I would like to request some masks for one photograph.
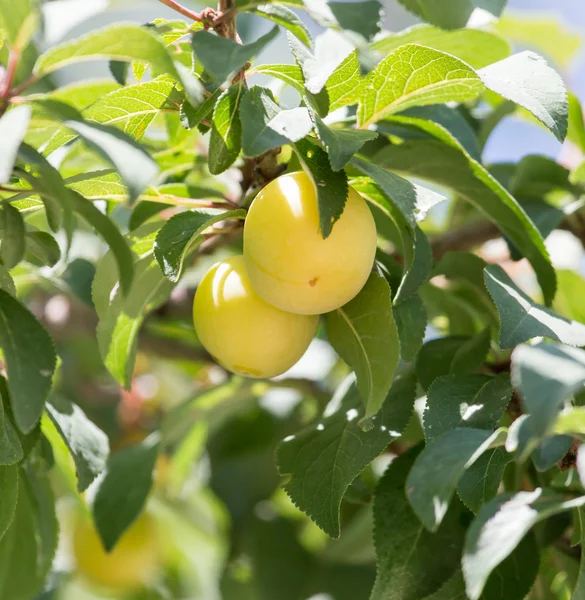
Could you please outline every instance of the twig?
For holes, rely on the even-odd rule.
[[[159,0],[159,1],[175,11],[192,20],[198,22],[204,22],[202,15],[191,10],[183,6],[174,0]]]
[[[21,54],[20,49],[16,44],[10,51],[7,67],[0,87],[0,117],[4,114],[8,107],[9,103],[9,97],[16,73]]]

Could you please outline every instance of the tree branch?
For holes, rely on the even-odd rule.
[[[183,6],[174,0],[159,0],[159,1],[175,11],[192,20],[198,22],[204,22],[202,15],[191,10]]]

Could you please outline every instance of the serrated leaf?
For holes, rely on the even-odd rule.
[[[53,236],[46,232],[40,231],[30,231],[26,233],[26,260],[37,266],[41,267],[46,265],[51,267],[56,265],[59,261],[61,257],[61,251],[58,243]]]
[[[271,31],[250,44],[242,45],[232,40],[217,36],[207,31],[200,31],[193,33],[192,42],[195,54],[206,70],[217,82],[225,82],[231,73],[240,69],[252,58],[264,49],[279,33],[278,27],[274,27]]]
[[[431,340],[425,343],[418,356],[416,367],[417,376],[423,388],[428,389],[436,378],[451,373],[460,375],[474,372],[480,368],[484,362],[490,347],[490,333],[488,328],[474,337],[460,336],[452,336]]]
[[[406,484],[407,497],[414,511],[425,527],[430,531],[436,531],[446,514],[452,497],[461,476],[487,450],[503,445],[505,437],[506,430],[495,431],[470,428],[460,428],[447,431],[428,444],[417,458],[408,476]]]
[[[1,242],[0,249],[0,258],[4,266],[9,270],[14,267],[23,259],[26,247],[25,238],[25,228],[23,219],[19,211],[15,207],[5,202],[0,209],[0,238]]]
[[[374,139],[378,136],[377,132],[352,129],[338,129],[328,127],[316,113],[313,117],[319,138],[325,146],[328,152],[331,165],[334,171],[342,170],[350,160],[361,148],[365,143]]]
[[[304,106],[288,110],[282,110],[275,102],[271,91],[266,88],[256,86],[245,93],[240,106],[240,115],[242,123],[242,146],[245,156],[256,156],[279,146],[300,141],[309,134],[313,126],[308,110]]]
[[[399,304],[416,294],[421,286],[426,282],[429,277],[432,267],[433,261],[432,250],[427,238],[420,228],[416,226],[414,240],[414,249],[411,262],[406,265],[406,271],[402,279],[394,299],[394,304]]]
[[[460,498],[467,507],[476,514],[482,506],[497,495],[505,469],[513,457],[503,448],[496,448],[487,451],[470,467],[464,473],[457,484],[457,492]]]
[[[418,44],[453,55],[474,68],[478,69],[506,58],[510,53],[510,44],[502,37],[492,32],[479,29],[466,28],[449,31],[426,24],[417,25],[396,33],[389,33],[369,45],[371,50],[386,55],[402,45],[410,43]]]
[[[192,250],[203,240],[202,235],[204,231],[217,222],[229,219],[244,219],[247,212],[243,209],[227,211],[214,210],[210,209],[206,210],[201,209],[179,213],[175,215],[165,223],[158,233],[154,246],[154,254],[164,275],[174,282],[179,280],[182,272],[184,260],[188,252]]]
[[[55,426],[68,448],[75,463],[78,481],[77,488],[79,492],[85,491],[98,475],[104,470],[109,452],[109,442],[107,436],[91,421],[87,417],[81,408],[62,396],[53,396],[47,404],[47,411]]]
[[[443,195],[422,186],[414,184],[390,171],[361,158],[355,157],[350,162],[350,164],[372,179],[380,188],[388,200],[395,205],[408,224],[412,227],[420,220],[424,219],[429,209],[447,198]]]
[[[585,352],[579,349],[552,344],[541,343],[533,346],[522,345],[515,349],[512,356],[512,382],[522,397],[526,410],[530,415],[531,433],[535,436],[544,436],[552,427],[560,409],[565,401],[585,385]]]
[[[344,171],[334,172],[331,168],[327,153],[304,138],[297,142],[294,147],[298,157],[305,171],[314,183],[317,195],[319,214],[320,230],[324,240],[328,237],[335,223],[343,212],[349,191],[347,176]]]
[[[4,290],[14,297],[16,296],[16,288],[13,280],[7,268],[1,265],[0,266],[0,289]]]
[[[409,363],[415,359],[422,345],[427,323],[427,314],[423,303],[419,296],[413,295],[393,308],[393,313],[400,344],[400,355],[402,360]]]
[[[13,519],[17,503],[18,491],[18,467],[14,465],[6,466],[0,464],[0,489],[2,489],[2,494],[0,494],[0,542],[10,526]]]
[[[140,140],[148,127],[168,101],[172,91],[176,84],[171,77],[164,75],[147,82],[127,86],[104,95],[89,107],[82,111],[83,118],[89,121],[114,126],[122,130],[133,139]],[[43,153],[47,155],[75,138],[77,134],[63,127],[54,133],[43,148]]]
[[[494,377],[483,375],[452,375],[442,376],[434,380],[427,393],[427,401],[423,419],[425,436],[429,443],[447,431],[459,428],[470,427],[478,429],[492,429],[496,428],[511,398],[513,390],[507,372]]]
[[[459,566],[464,530],[460,520],[460,509],[453,505],[437,533],[431,533],[424,528],[408,503],[404,493],[405,482],[416,455],[416,450],[396,458],[391,464],[377,486],[374,503],[374,537],[377,559],[377,578],[369,600],[420,600],[438,589]]]
[[[492,571],[506,559],[535,524],[549,517],[585,504],[585,497],[569,500],[557,493],[539,488],[530,492],[520,492],[516,494],[505,494],[494,499],[483,507],[467,531],[462,563],[467,595],[472,600],[479,600],[487,580]]]
[[[535,337],[544,336],[563,343],[575,346],[585,345],[585,325],[565,318],[557,314],[553,311],[536,303],[515,284],[502,268],[496,265],[488,265],[484,271],[485,284],[496,305],[500,319],[500,327],[499,344],[502,349],[511,349],[518,345]]]
[[[319,422],[284,440],[279,447],[277,456],[280,473],[292,475],[285,488],[295,504],[306,513],[331,537],[338,538],[340,533],[340,507],[343,496],[350,484],[369,463],[384,450],[386,446],[404,430],[412,414],[415,392],[415,380],[412,374],[407,372],[396,377],[371,430],[365,431],[358,424],[364,410],[353,376],[348,377],[338,390]]]
[[[435,141],[427,141],[407,142],[386,148],[375,157],[375,162],[384,166],[435,182],[453,189],[462,197],[490,218],[504,234],[514,241],[531,263],[537,275],[546,303],[550,303],[555,293],[556,277],[541,235],[514,198],[492,177],[482,165],[467,154],[453,137],[451,146]],[[450,135],[446,129],[444,135]]]
[[[267,3],[254,7],[250,12],[274,22],[288,30],[307,46],[310,48],[312,45],[312,37],[309,29],[295,13],[287,7],[280,4],[271,4]]]
[[[34,68],[34,73],[38,75],[45,75],[68,65],[89,60],[116,60],[128,62],[135,61],[152,64],[159,72],[175,74],[176,70],[171,57],[164,45],[149,29],[137,25],[127,24],[120,24],[93,31],[85,35],[53,47],[39,57]]]
[[[334,73],[353,51],[353,46],[342,36],[330,29],[316,38],[314,55],[292,35],[287,35],[290,49],[303,74],[306,88],[311,94],[316,95],[320,93]]]
[[[494,17],[499,17],[503,10],[506,4],[506,0],[453,0],[448,6],[434,0],[398,0],[402,5],[410,11],[421,17],[426,21],[445,29],[457,29],[465,26],[475,10],[478,9],[491,13]]]
[[[482,69],[478,73],[487,88],[499,94],[506,99],[516,103],[529,111],[547,127],[551,130],[561,143],[567,135],[569,107],[566,88],[561,77],[546,62],[541,56],[529,51],[524,51]]]
[[[326,322],[328,339],[335,350],[356,373],[358,390],[365,406],[365,419],[370,418],[378,412],[391,386],[394,372],[398,364],[400,354],[398,336],[392,313],[391,295],[388,283],[380,274],[372,273],[361,292],[349,303],[327,315]]]
[[[0,139],[2,139],[2,152],[0,156],[0,184],[5,184],[9,182],[20,145],[26,135],[31,117],[32,111],[30,106],[23,105],[7,112],[0,119]]]
[[[209,169],[212,174],[220,174],[232,165],[240,153],[242,133],[242,125],[239,113],[240,100],[243,93],[243,83],[237,83],[224,92],[219,98],[213,112],[211,133],[208,160]]]
[[[137,198],[140,193],[151,183],[158,174],[159,170],[158,166],[142,146],[121,131],[112,127],[84,120],[81,114],[69,105],[52,100],[44,100],[41,105],[55,118],[61,121],[69,129],[80,135],[86,144],[114,166],[121,176],[128,190],[130,202]]]
[[[361,128],[365,128],[391,114],[399,112],[411,107],[433,104],[438,104],[450,101],[462,102],[476,98],[483,90],[483,85],[478,75],[467,64],[452,56],[433,49],[412,44],[407,44],[397,49],[380,62],[374,71],[369,74],[362,91],[358,113],[358,123]]]
[[[248,71],[249,75],[256,74],[262,74],[279,79],[290,86],[301,94],[305,93],[304,86],[304,79],[302,71],[297,65],[281,64],[267,64],[265,65],[257,65]]]
[[[71,192],[71,197],[73,209],[93,227],[107,243],[112,253],[116,260],[122,291],[127,294],[130,290],[134,276],[134,260],[131,252],[124,238],[116,226],[109,217],[97,209],[92,202],[84,198],[76,192]]]
[[[99,484],[92,507],[94,519],[100,537],[107,551],[112,551],[120,537],[138,516],[144,507],[153,482],[153,472],[159,452],[159,438],[153,435],[140,444],[135,445],[119,451],[111,455],[108,461],[105,475]]]
[[[56,520],[54,499],[45,476],[24,475],[21,471],[16,509],[10,526],[0,541],[0,596],[14,600],[27,600],[36,595],[42,587],[51,565],[56,550],[58,525]]]
[[[0,345],[4,352],[11,404],[17,425],[22,432],[28,433],[36,426],[42,414],[45,400],[49,392],[56,363],[56,355],[52,340],[46,330],[26,308],[6,291],[0,289]]]
[[[188,102],[182,102],[180,110],[180,118],[181,124],[186,130],[194,129],[204,121],[210,118],[217,101],[223,92],[221,88],[219,88],[210,96],[196,109]]]
[[[332,112],[344,106],[349,105],[357,104],[359,100],[364,80],[361,75],[361,67],[357,50],[354,50],[337,66],[326,82],[325,86],[329,100],[329,110]]]

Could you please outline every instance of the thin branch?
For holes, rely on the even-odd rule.
[[[18,66],[21,54],[20,48],[16,45],[10,50],[10,53],[6,70],[0,86],[0,117],[4,114],[8,107],[9,103],[9,98],[12,87]]]
[[[198,22],[204,22],[204,20],[200,14],[193,11],[183,6],[174,0],[159,0],[159,1],[175,11],[192,20]]]

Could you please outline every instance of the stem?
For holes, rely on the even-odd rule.
[[[8,100],[10,93],[13,84],[21,54],[20,49],[15,45],[10,52],[7,68],[0,88],[0,117],[4,114],[8,107]]]
[[[237,34],[234,7],[234,0],[218,0],[218,5],[219,17],[221,25],[217,30],[222,36],[236,41],[240,40]]]
[[[179,13],[197,22],[202,22],[203,20],[200,14],[190,10],[180,4],[174,0],[158,0],[162,3]]]
[[[29,87],[39,81],[41,77],[36,75],[32,75],[17,86],[12,89],[10,93],[10,97],[13,98],[19,95]]]

